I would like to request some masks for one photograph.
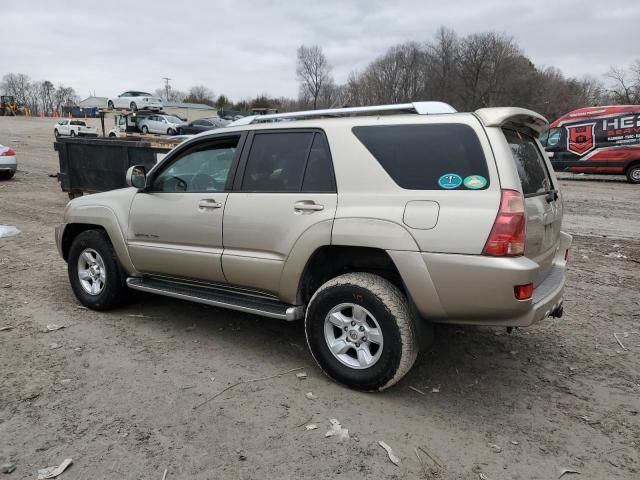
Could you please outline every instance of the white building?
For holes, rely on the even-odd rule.
[[[168,114],[176,115],[181,118],[186,118],[188,122],[202,118],[209,117],[218,117],[217,108],[202,104],[163,101],[164,108],[162,109]]]

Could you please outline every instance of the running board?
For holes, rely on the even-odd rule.
[[[247,295],[234,290],[227,290],[221,287],[209,287],[161,279],[145,277],[129,277],[126,281],[128,287],[136,290],[209,305],[268,317],[291,321],[303,318],[304,312],[303,306],[292,305],[283,303],[275,299],[253,295]]]

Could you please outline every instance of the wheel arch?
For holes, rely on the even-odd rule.
[[[626,166],[624,172],[628,182],[632,184],[636,184],[636,185],[640,183],[637,179],[633,178],[632,179],[631,173],[633,169],[640,167],[640,159],[636,159],[631,161]]]
[[[373,273],[388,280],[399,288],[402,292],[406,294],[401,275],[389,254],[384,249],[359,246],[333,245],[325,245],[316,249],[305,264],[298,281],[296,293],[296,304],[307,304],[315,292],[325,283],[331,279],[343,274],[357,272]]]
[[[624,173],[626,174],[633,168],[639,166],[640,166],[640,159],[636,159],[631,161],[625,166]]]
[[[123,270],[128,274],[135,273],[135,269],[129,255],[125,236],[118,222],[116,214],[112,209],[104,206],[87,206],[75,209],[68,217],[66,226],[61,241],[61,250],[63,257],[66,261],[68,257],[69,248],[74,239],[82,232],[91,229],[104,231],[112,244]]]
[[[303,304],[305,299],[301,292],[301,287],[305,280],[304,274],[309,268],[310,262],[314,257],[331,248],[333,252],[341,252],[348,251],[360,260],[364,258],[375,259],[375,265],[385,265],[386,271],[393,271],[397,273],[397,269],[386,250],[419,251],[418,245],[410,233],[404,227],[393,222],[383,220],[366,218],[341,218],[317,223],[304,232],[296,242],[285,262],[279,286],[279,295],[282,300],[294,304]],[[399,276],[394,278],[399,287],[403,289],[402,282],[397,282]],[[342,273],[355,270],[342,270]]]

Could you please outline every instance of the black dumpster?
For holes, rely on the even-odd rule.
[[[125,176],[127,169],[134,165],[144,165],[149,170],[168,152],[179,142],[166,139],[159,141],[153,141],[141,138],[75,138],[58,138],[54,144],[54,149],[58,152],[60,170],[58,176],[62,190],[69,193],[69,197],[73,198],[80,195],[84,192],[92,193],[106,191],[126,187]]]

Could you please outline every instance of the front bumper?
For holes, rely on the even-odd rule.
[[[57,248],[59,254],[64,260],[63,243],[64,233],[67,225],[66,222],[55,227],[54,235]]]

